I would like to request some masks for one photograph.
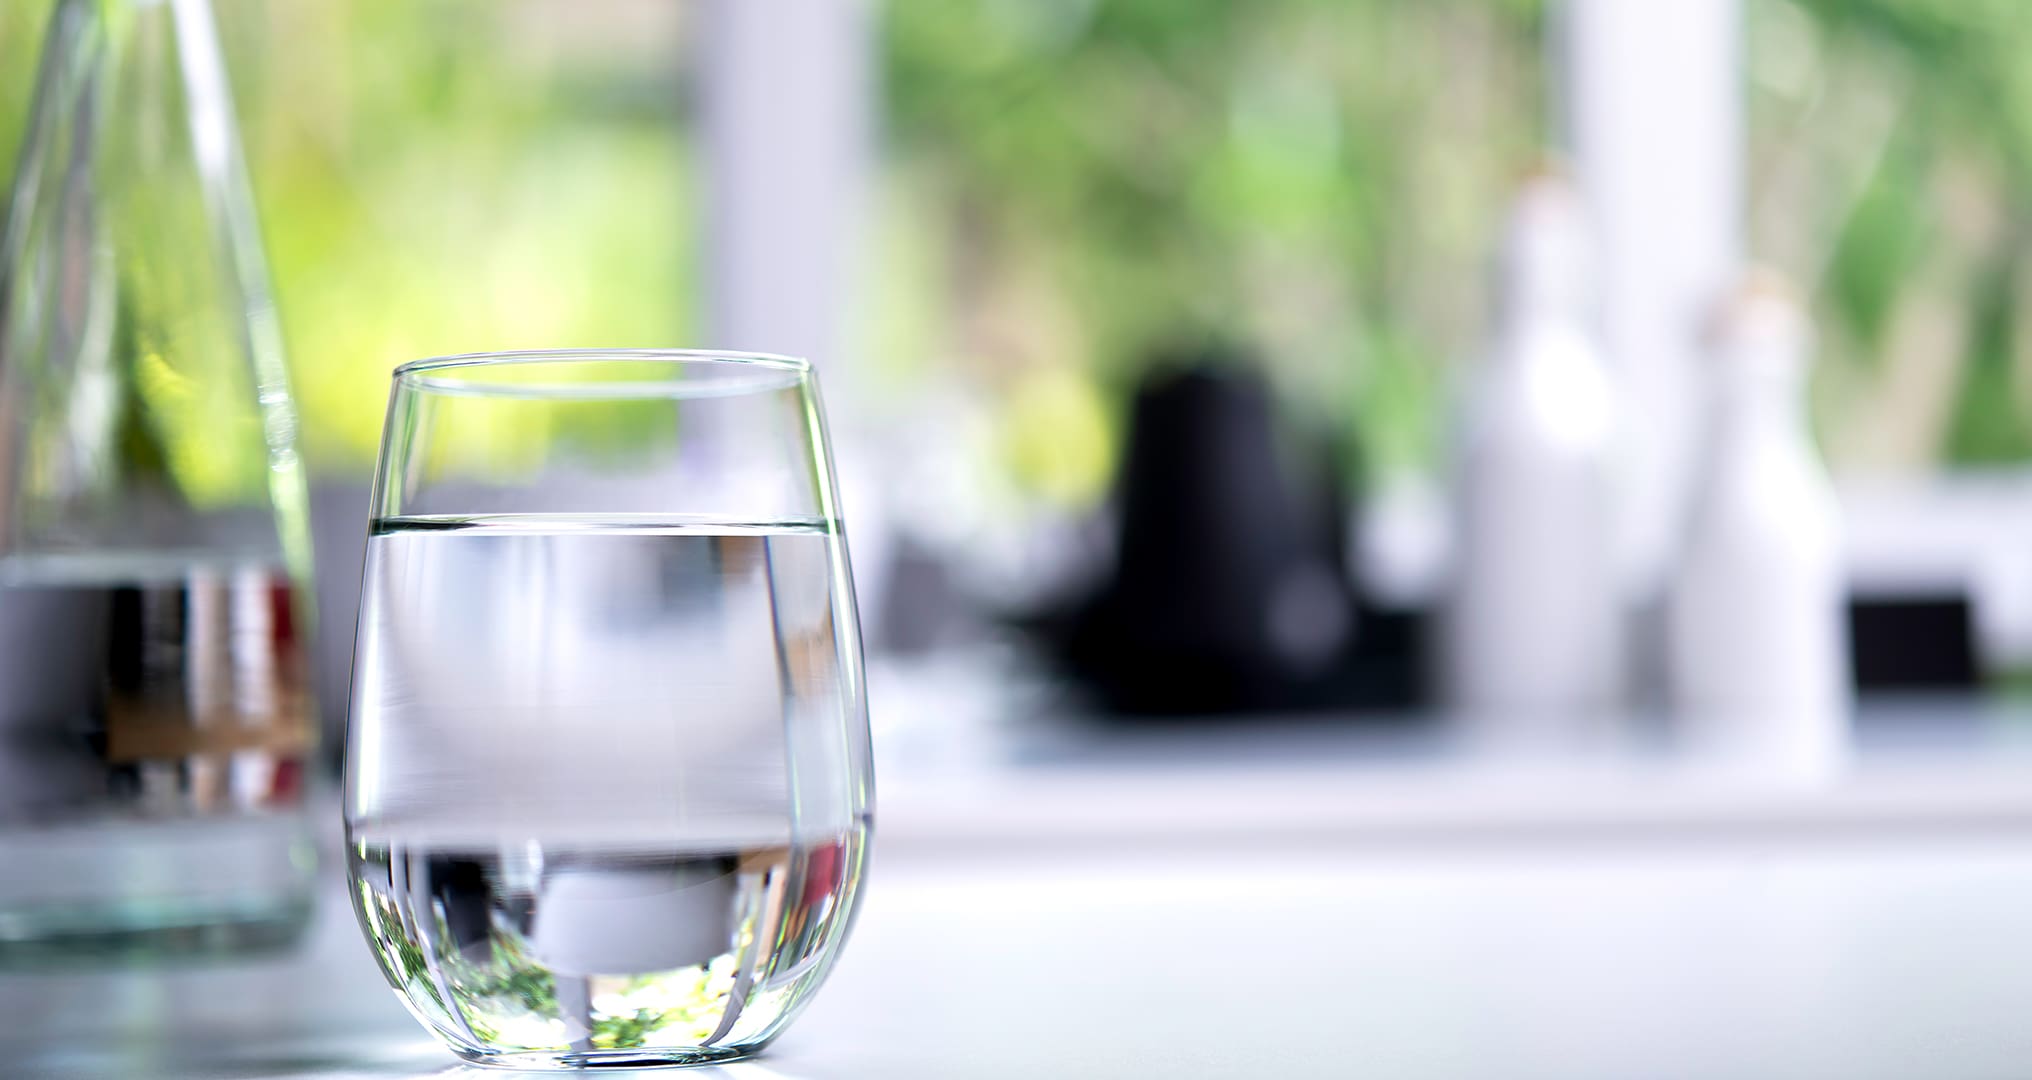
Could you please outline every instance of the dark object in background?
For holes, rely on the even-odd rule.
[[[1152,377],[1137,394],[1117,497],[1120,528],[1114,572],[1091,600],[1072,616],[1063,641],[1067,665],[1110,709],[1124,714],[1185,715],[1333,707],[1359,703],[1375,681],[1359,678],[1357,646],[1364,620],[1343,568],[1342,529],[1344,499],[1324,446],[1283,454],[1268,394],[1261,381],[1224,355],[1201,354],[1191,366],[1170,368]]]
[[[1160,368],[1136,396],[1117,494],[1118,540],[1114,570],[1088,599],[1067,612],[1026,622],[1055,645],[1071,674],[1115,715],[1183,718],[1243,713],[1376,710],[1402,717],[1426,704],[1430,621],[1422,610],[1381,609],[1365,603],[1343,567],[1352,490],[1342,482],[1331,447],[1279,430],[1263,383],[1228,355],[1202,354],[1197,363]],[[1982,681],[1967,597],[1889,597],[1853,596],[1849,614],[1855,686],[1861,692],[1977,689]]]
[[[1867,595],[1852,596],[1849,607],[1854,686],[1860,691],[1972,690],[1978,687],[1981,674],[1975,646],[1972,612],[1967,595],[1945,594],[1936,596],[1871,597]]]

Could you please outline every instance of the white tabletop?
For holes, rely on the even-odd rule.
[[[705,1072],[735,1078],[1135,1076],[1644,1077],[2021,1077],[2032,1071],[2032,771],[2017,753],[1894,754],[1819,786],[1727,780],[1696,770],[1624,761],[1475,767],[1387,764],[1316,748],[1282,756],[1219,752],[1086,757],[1016,768],[952,760],[886,781],[867,902],[843,960],[810,1009],[762,1060]],[[490,1074],[458,1066],[402,1011],[373,968],[334,878],[305,952],[247,967],[0,977],[0,1075],[11,1077],[409,1077]]]

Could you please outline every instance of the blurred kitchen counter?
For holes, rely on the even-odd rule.
[[[877,671],[883,785],[874,869],[855,940],[811,1008],[764,1059],[703,1072],[729,1078],[1130,1076],[1649,1077],[2018,1077],[2032,1065],[2032,727],[2017,711],[1938,701],[1866,709],[1858,753],[1839,773],[1810,782],[1685,764],[1642,742],[1567,754],[1477,750],[1419,731],[1293,721],[1166,731],[1023,723],[954,711],[956,686],[918,669],[907,691]],[[303,952],[239,967],[0,976],[0,1077],[482,1077],[430,1043],[374,971],[334,874]],[[912,727],[943,714],[943,730]]]
[[[953,658],[908,666],[877,665],[872,676],[884,849],[1112,847],[1225,843],[1347,850],[1463,848],[1765,841],[1783,838],[1834,842],[1908,837],[2032,836],[2032,702],[1952,696],[1867,698],[1856,711],[1852,745],[1841,758],[1776,767],[1739,755],[1689,752],[1674,744],[1660,718],[1628,717],[1613,731],[1582,737],[1522,739],[1420,717],[1322,715],[1173,721],[1084,718],[1060,689],[1007,661]],[[999,663],[998,692],[983,692],[983,671]]]

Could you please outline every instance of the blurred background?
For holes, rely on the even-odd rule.
[[[1005,0],[213,0],[286,345],[316,542],[316,694],[333,761],[345,712],[369,487],[393,367],[432,354],[557,347],[695,347],[808,355],[822,374],[856,562],[888,851],[900,852],[897,910],[930,920],[958,908],[924,868],[1027,852],[1007,873],[1103,909],[1161,878],[1198,896],[1177,866],[1088,872],[1091,851],[1528,849],[1541,860],[1360,881],[1385,897],[1377,955],[1411,986],[1481,986],[1480,933],[1528,959],[1491,993],[1538,1017],[1538,973],[1576,962],[1590,973],[1542,1006],[1545,1031],[1624,1001],[1743,1003],[1745,1029],[1792,1008],[1847,1038],[1796,1039],[1793,1076],[1927,1069],[1898,987],[1929,989],[1944,1031],[1985,1030],[1963,1063],[2022,1062],[2023,978],[1986,967],[1995,940],[2027,940],[2024,861],[1953,863],[1970,839],[2024,834],[2032,811],[2032,66],[2032,6],[2003,0]],[[15,172],[51,4],[0,3],[0,177]],[[1773,1074],[1754,1046],[1639,1029],[1569,1074],[1617,1075],[1677,1038],[1716,1075]],[[1735,982],[1696,957],[1706,917],[1715,942],[1768,941],[1785,980]],[[1347,881],[1303,879],[1290,920],[1336,926]],[[203,469],[204,425],[161,431],[172,469]],[[1783,839],[1806,840],[1752,889],[1727,876]],[[1269,918],[1216,888],[1208,920]],[[1712,743],[1732,750],[1724,778],[1684,767]],[[1488,906],[1428,902],[1486,878]],[[1984,929],[1942,952],[1938,931],[1966,917]],[[875,942],[911,950],[914,938],[876,917]],[[915,993],[888,967],[868,1000]],[[1616,963],[1633,941],[1656,987]],[[955,1003],[936,1027],[980,1033]],[[1064,993],[1040,959],[1037,997]],[[1515,947],[1550,924],[1561,945]],[[1417,947],[1391,953],[1390,918]],[[501,447],[548,436],[503,428]]]
[[[2032,343],[2022,318],[2032,87],[2012,60],[2032,23],[2017,5],[1913,0],[1718,0],[1691,15],[1634,20],[1611,4],[1484,0],[1184,4],[1116,0],[838,5],[782,28],[730,6],[653,0],[219,2],[217,7],[279,301],[330,576],[326,603],[343,610],[352,515],[375,452],[389,369],[411,357],[512,346],[688,344],[813,354],[831,390],[875,642],[909,649],[980,636],[984,624],[1045,609],[1105,560],[1107,514],[1136,387],[1180,348],[1211,338],[1243,348],[1285,428],[1317,437],[1363,522],[1344,553],[1369,602],[1421,610],[1442,585],[1450,544],[1444,493],[1453,402],[1494,321],[1492,258],[1509,202],[1527,173],[1563,156],[1610,225],[1611,275],[1638,283],[1608,294],[1606,364],[1642,386],[1687,328],[1644,326],[1647,280],[1718,292],[1739,260],[1771,265],[1794,281],[1821,331],[1810,383],[1811,427],[1850,504],[1849,567],[1864,587],[1925,581],[1968,603],[1985,687],[2007,687],[2032,655],[2032,570],[2008,542],[2019,464],[2032,455]],[[9,4],[0,24],[0,170],[19,145],[47,5]],[[1692,127],[1614,117],[1617,101],[1652,101]],[[1645,219],[1662,213],[1714,227],[1683,244]],[[343,657],[344,620],[325,620],[330,656]]]

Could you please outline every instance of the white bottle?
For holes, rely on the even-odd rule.
[[[1455,574],[1445,625],[1444,676],[1450,703],[1470,727],[1494,733],[1563,736],[1603,727],[1621,703],[1623,659],[1614,544],[1612,449],[1616,433],[1615,396],[1592,326],[1589,238],[1580,201],[1568,185],[1555,177],[1532,180],[1517,197],[1499,261],[1499,318],[1487,353],[1470,386],[1459,432],[1455,497]]]
[[[1705,437],[1696,457],[1691,504],[1673,583],[1668,620],[1668,679],[1679,733],[1695,748],[1727,751],[1747,764],[1788,772],[1819,771],[1838,760],[1846,743],[1849,685],[1839,510],[1834,492],[1808,431],[1803,385],[1812,344],[1809,322],[1786,290],[1772,279],[1758,278],[1745,285],[1726,305],[1715,328]]]

